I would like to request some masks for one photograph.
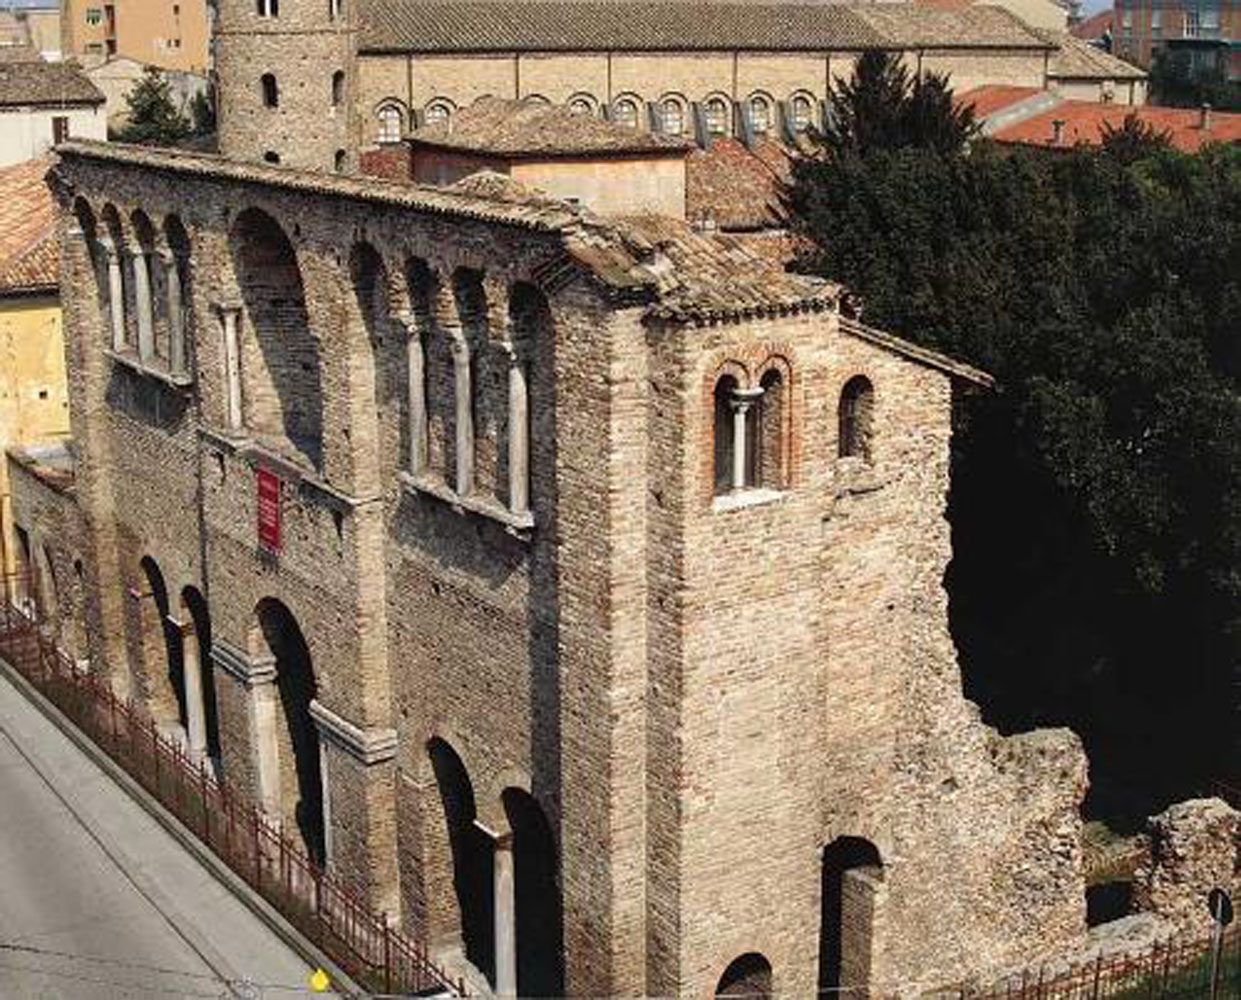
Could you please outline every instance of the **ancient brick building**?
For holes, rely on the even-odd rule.
[[[600,219],[483,173],[441,190],[202,156],[82,143],[63,146],[51,179],[60,202],[75,464],[34,455],[12,465],[17,520],[50,555],[61,641],[146,705],[382,908],[503,994],[704,996],[757,989],[801,994],[841,984],[905,993],[1023,963],[1033,940],[1050,949],[1079,936],[1084,920],[1077,809],[1086,769],[1077,741],[1064,730],[1001,739],[962,697],[941,582],[950,553],[944,512],[954,397],[986,389],[986,375],[858,323],[842,288],[773,270],[731,241],[668,218]]]

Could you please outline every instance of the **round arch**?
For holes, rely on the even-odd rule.
[[[883,865],[878,849],[873,842],[857,836],[840,836],[823,848],[821,863],[821,908],[819,958],[819,994],[834,996],[841,990],[864,992],[869,981],[873,948],[873,932],[879,892],[883,881]],[[848,937],[842,932],[845,927],[851,928]]]
[[[772,968],[769,961],[762,953],[750,952],[741,955],[731,961],[719,978],[715,991],[716,997],[744,997],[754,1000],[771,996],[773,992],[772,981]]]
[[[275,791],[279,815],[286,828],[297,831],[310,858],[322,866],[326,856],[326,835],[323,799],[322,768],[318,732],[309,709],[318,692],[310,649],[298,622],[287,606],[277,599],[269,597],[257,602],[251,643],[252,651],[265,653],[275,661],[277,731],[267,734],[267,769],[275,765],[276,774],[268,772],[267,788]],[[260,747],[260,761],[265,757]]]
[[[522,997],[564,997],[563,907],[556,838],[544,811],[533,795],[521,788],[508,787],[500,795],[511,832],[514,870],[514,924],[517,958],[517,996]]]
[[[181,637],[170,618],[169,594],[163,573],[155,559],[144,555],[139,564],[142,583],[131,594],[138,662],[141,666],[143,685],[149,709],[157,724],[185,732],[187,721],[187,706]]]
[[[288,459],[321,471],[323,442],[323,403],[320,344],[310,324],[301,270],[295,250],[283,227],[264,211],[251,207],[239,212],[230,232],[233,271],[246,314],[240,352],[245,427],[266,445]]]

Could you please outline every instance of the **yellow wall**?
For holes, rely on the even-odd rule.
[[[0,569],[7,573],[15,570],[14,549],[7,461],[3,460],[3,452],[12,446],[66,438],[70,430],[60,304],[56,296],[0,298]]]
[[[63,0],[61,32],[63,55],[83,58],[88,64],[113,56],[129,57],[145,64],[203,74],[208,70],[209,25],[206,0]]]

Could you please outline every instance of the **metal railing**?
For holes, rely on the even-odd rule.
[[[133,701],[118,698],[102,677],[67,656],[36,618],[37,592],[27,580],[0,577],[0,654],[102,750],[134,778],[209,849],[362,986],[388,994],[444,992],[466,995],[463,981],[453,979],[430,959],[425,947],[388,923],[336,876],[314,864],[302,847],[252,803],[215,777],[204,761],[191,758],[177,740],[161,732],[149,714]]]

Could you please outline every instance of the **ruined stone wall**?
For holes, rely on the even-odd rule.
[[[884,908],[872,946],[873,984],[881,992],[906,992],[997,970],[1037,941],[1052,950],[1085,931],[1077,807],[1085,786],[1085,760],[1072,734],[1048,731],[1005,741],[979,723],[977,709],[963,698],[948,627],[942,579],[950,553],[945,518],[952,387],[948,376],[839,331],[829,317],[811,316],[764,324],[710,327],[688,334],[685,436],[692,446],[677,470],[685,476],[683,643],[679,670],[681,743],[662,778],[679,786],[681,911],[694,917],[680,928],[678,990],[705,997],[735,956],[757,950],[771,960],[776,990],[807,994],[816,988],[822,851],[839,836],[861,837],[875,845],[884,867]],[[756,385],[773,358],[788,363],[790,489],[720,501],[712,498],[712,391],[721,371],[735,371],[743,385]],[[844,381],[861,372],[875,385],[873,463],[837,456],[837,404]]]

